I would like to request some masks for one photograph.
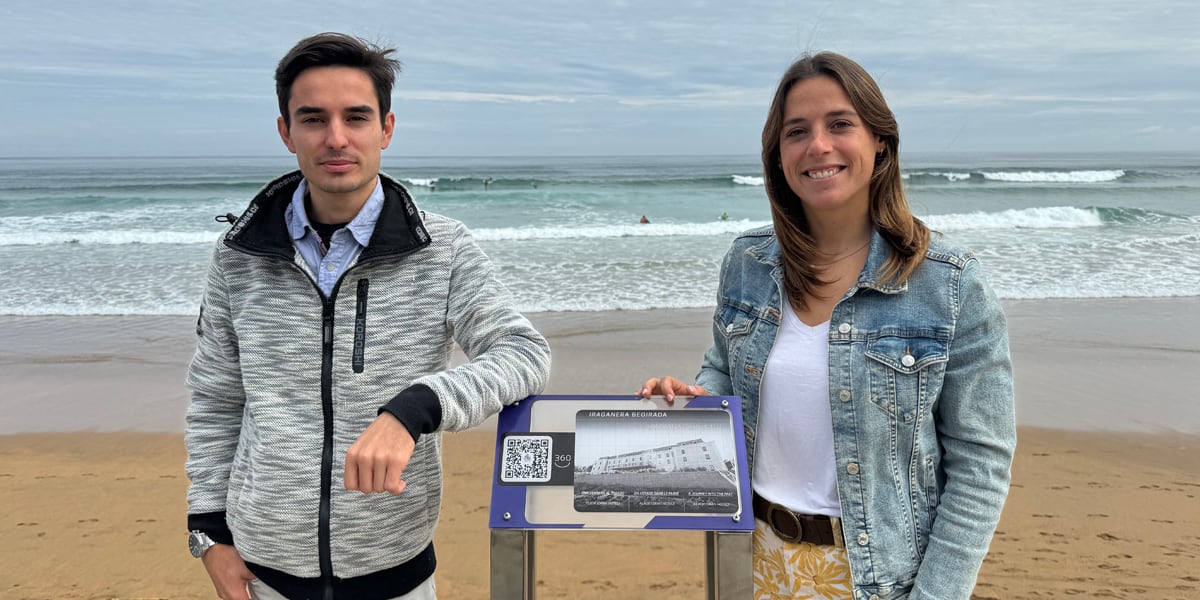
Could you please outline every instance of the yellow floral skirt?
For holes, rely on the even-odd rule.
[[[845,549],[830,545],[824,546],[802,542],[797,544],[782,541],[763,521],[756,519],[753,542],[754,600],[853,600],[850,570]]]

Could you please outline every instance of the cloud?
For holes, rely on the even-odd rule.
[[[470,103],[474,102],[491,103],[514,103],[527,104],[550,103],[574,103],[575,99],[559,96],[506,94],[498,93],[428,90],[404,90],[393,92],[393,99],[417,101],[444,102],[457,102]]]
[[[765,108],[774,90],[765,88],[753,89],[730,87],[713,86],[703,91],[682,93],[675,96],[634,96],[617,98],[616,104],[633,107],[660,107],[705,108],[752,107],[758,109]]]

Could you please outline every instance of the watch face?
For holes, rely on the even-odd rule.
[[[198,532],[191,532],[189,535],[188,542],[189,550],[192,556],[196,558],[200,558],[205,550],[210,544],[206,544],[207,540],[205,534]]]

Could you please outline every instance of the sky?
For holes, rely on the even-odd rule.
[[[276,132],[277,105],[272,76],[277,61],[299,38],[325,31],[342,31],[395,48],[404,67],[392,95],[397,131],[386,156],[757,155],[766,111],[780,74],[805,51],[835,50],[859,62],[876,78],[900,124],[902,150],[922,152],[1167,152],[1200,150],[1200,4],[1194,0],[1019,0],[1001,1],[615,0],[354,0],[205,0],[125,1],[62,0],[0,5],[0,157],[85,156],[272,156],[286,152]]]

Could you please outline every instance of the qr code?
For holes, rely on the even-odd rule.
[[[500,476],[500,481],[511,483],[538,482],[549,482],[551,474],[552,437],[542,435],[532,435],[530,436],[509,436],[505,438],[502,453],[502,466]]]

